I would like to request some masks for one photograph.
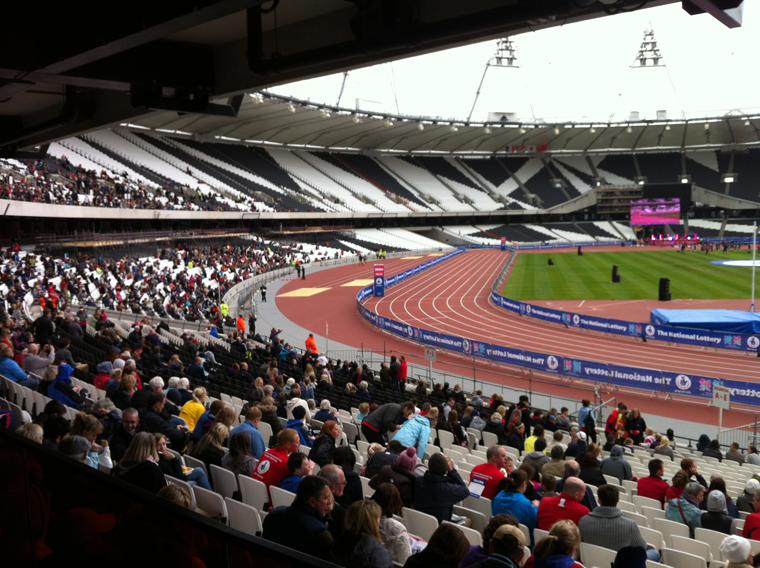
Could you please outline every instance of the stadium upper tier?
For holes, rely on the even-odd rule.
[[[590,193],[599,185],[634,186],[640,183],[676,183],[684,179],[700,189],[745,201],[730,207],[751,208],[760,202],[760,149],[723,152],[715,150],[653,153],[595,154],[587,157],[544,154],[501,156],[482,159],[455,156],[373,155],[266,148],[217,142],[201,143],[188,138],[177,138],[115,129],[100,131],[50,145],[49,153],[63,165],[65,179],[44,176],[43,182],[49,185],[46,196],[39,187],[29,189],[22,180],[4,179],[4,196],[19,200],[136,208],[162,208],[218,210],[371,213],[473,212],[507,210],[548,210]],[[39,178],[40,166],[5,159],[0,167]],[[93,181],[81,191],[70,192],[83,175]],[[120,193],[105,200],[97,198],[99,192],[113,193],[114,181]],[[592,206],[594,201],[584,201],[577,208]]]

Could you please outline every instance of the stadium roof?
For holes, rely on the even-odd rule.
[[[175,136],[192,136],[201,141],[257,144],[310,150],[351,151],[479,156],[542,151],[563,154],[697,150],[702,149],[737,149],[760,144],[760,115],[733,114],[712,118],[604,123],[482,122],[474,123],[357,111],[264,93],[245,97],[236,118],[195,114],[179,116],[175,113],[160,113],[134,120],[128,127]]]
[[[5,154],[122,122],[134,123],[157,110],[235,118],[240,97],[217,103],[209,102],[294,81],[481,41],[634,9],[670,4],[677,0],[618,0],[614,3],[591,0],[401,0],[392,3],[373,0],[181,0],[172,2],[136,0],[101,4],[12,2],[3,7],[4,32],[0,38],[0,150]],[[458,136],[451,138],[450,147],[464,146],[464,140]],[[390,143],[387,139],[378,139],[375,147]],[[436,133],[432,127],[426,136]]]

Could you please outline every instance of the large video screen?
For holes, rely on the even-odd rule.
[[[648,225],[679,224],[680,220],[680,198],[658,198],[654,199],[631,200],[631,225]]]

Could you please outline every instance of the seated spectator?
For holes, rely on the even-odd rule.
[[[294,410],[299,407],[304,409],[304,414],[306,422],[310,422],[312,417],[306,400],[301,397],[301,392],[299,384],[294,384],[290,392],[290,396],[286,406],[288,419],[294,419]]]
[[[491,517],[483,532],[483,542],[482,546],[471,546],[470,550],[460,564],[460,568],[468,568],[481,562],[488,560],[491,547],[491,541],[498,529],[504,525],[510,525],[517,528],[518,524],[517,520],[511,514],[501,514]],[[523,536],[523,543],[525,543],[524,534]]]
[[[356,395],[364,399],[371,401],[372,397],[368,389],[370,385],[365,381],[361,381],[358,386],[358,389]]]
[[[421,477],[417,478],[415,486],[415,509],[433,516],[440,522],[445,520],[450,521],[453,513],[453,505],[466,498],[469,494],[469,489],[455,469],[449,457],[436,453],[429,459],[427,472]]]
[[[67,436],[59,443],[59,450],[61,454],[83,464],[87,464],[88,456],[91,450],[92,444],[84,438],[80,436]]]
[[[561,445],[557,445],[550,449],[550,460],[542,466],[542,474],[551,474],[558,478],[562,478],[564,475],[564,466],[565,462],[564,457],[564,450]]]
[[[382,445],[374,443],[370,444],[368,451],[368,457],[365,463],[365,476],[371,478],[378,474],[382,467],[394,463],[398,458],[401,452],[405,450],[404,446],[394,439],[388,444],[388,448],[384,449]]]
[[[525,450],[524,443],[524,439],[526,427],[523,423],[516,423],[507,438],[507,445],[518,450],[522,454]]]
[[[95,388],[102,390],[107,390],[106,383],[113,379],[113,373],[114,369],[111,362],[107,361],[99,363],[96,367],[96,375],[93,381]],[[121,369],[118,369],[118,377],[116,380],[121,377]]]
[[[735,442],[731,444],[730,449],[726,454],[725,458],[736,462],[742,465],[745,461],[745,456],[740,452],[740,448],[739,444]]]
[[[646,548],[646,541],[642,535],[635,521],[624,517],[623,512],[617,506],[619,499],[619,489],[612,485],[606,484],[598,488],[599,507],[580,519],[579,526],[582,541],[597,546],[616,551],[625,546],[640,546]],[[655,550],[647,550],[647,559],[659,562],[660,554]]]
[[[726,503],[726,499],[723,493],[717,490],[711,490],[707,497],[707,511],[702,513],[700,521],[703,528],[723,533],[728,535],[732,535],[736,534],[736,520],[728,514]]]
[[[541,437],[534,442],[534,450],[531,451],[525,454],[523,458],[523,463],[529,463],[535,467],[538,473],[541,473],[544,465],[550,461],[550,457],[545,452],[547,445],[545,438]]]
[[[500,483],[502,490],[492,501],[492,515],[505,514],[511,514],[522,524],[528,527],[531,537],[531,547],[533,543],[532,534],[537,525],[536,513],[539,502],[527,499],[524,494],[530,481],[525,471],[518,469],[511,472],[507,478]]]
[[[344,488],[343,493],[337,500],[338,504],[347,509],[352,503],[364,499],[363,488],[358,472],[355,470],[356,458],[351,448],[347,446],[341,446],[335,449],[333,463],[342,469],[345,476],[346,484]]]
[[[331,405],[329,400],[326,399],[321,401],[320,406],[320,410],[314,414],[314,419],[324,423],[330,420],[337,421],[337,416],[330,411]]]
[[[746,457],[746,462],[753,465],[760,465],[760,453],[758,453],[758,449],[754,446],[750,445],[749,448],[749,452]]]
[[[564,480],[562,491],[558,497],[548,497],[541,500],[537,512],[538,529],[549,530],[558,521],[567,519],[576,524],[591,511],[580,503],[586,493],[586,484],[577,477],[569,477]]]
[[[245,421],[232,429],[229,435],[233,435],[239,432],[244,432],[248,433],[251,442],[250,455],[259,460],[264,453],[267,445],[258,429],[258,425],[261,419],[262,414],[258,407],[251,407],[246,412],[245,417]],[[220,414],[224,413],[226,409],[221,409]]]
[[[38,389],[40,393],[53,399],[58,400],[67,406],[77,409],[82,404],[86,401],[88,391],[72,384],[70,377],[73,373],[74,369],[64,363],[58,366],[52,366],[47,369],[44,374],[43,380]]]
[[[403,568],[458,568],[461,562],[469,552],[469,543],[463,532],[453,525],[449,524],[441,524],[432,535],[424,550],[408,557]],[[495,540],[498,535],[494,535]],[[508,568],[517,568],[511,566]]]
[[[194,468],[186,474],[184,472],[182,464],[175,453],[167,449],[167,437],[160,433],[153,434],[156,439],[157,445],[157,449],[160,459],[158,463],[164,475],[168,475],[187,482],[193,485],[197,485],[208,490],[212,490],[205,472],[200,468]]]
[[[534,445],[537,440],[544,437],[544,429],[539,420],[536,424],[531,423],[531,427],[533,428],[531,437],[526,438],[524,444],[526,452],[530,452],[534,451]],[[535,411],[539,413],[540,418],[540,409]]]
[[[279,419],[275,405],[271,395],[268,395],[263,398],[260,406],[258,407],[262,414],[261,421],[270,425],[272,432],[272,440],[264,440],[268,447],[272,445],[276,440],[279,433],[283,428],[281,421]]]
[[[569,460],[564,463],[564,477],[557,480],[556,491],[561,492],[563,491],[565,481],[571,477],[578,477],[580,473],[579,463],[574,460]],[[595,509],[597,505],[594,494],[589,486],[586,486],[586,495],[581,499],[580,503],[591,511]]]
[[[719,440],[715,439],[709,442],[709,446],[703,450],[703,457],[712,457],[718,459],[719,462],[722,462],[723,456],[722,452],[720,450],[720,444]]]
[[[301,480],[294,501],[290,507],[278,507],[265,517],[263,529],[263,538],[285,547],[322,559],[328,559],[333,540],[326,524],[326,518],[331,502],[331,492],[325,480],[315,476],[307,476]]]
[[[158,493],[160,489],[166,485],[166,481],[159,465],[160,457],[157,450],[156,438],[147,432],[139,432],[135,437],[126,452],[123,459],[112,469],[112,475],[135,485],[152,493]]]
[[[630,465],[623,457],[623,448],[616,446],[610,451],[610,456],[602,460],[600,467],[601,473],[605,475],[609,475],[617,478],[621,485],[623,480],[632,480],[633,478],[632,470]]]
[[[333,454],[335,450],[336,440],[340,438],[341,433],[339,424],[334,420],[328,420],[323,425],[318,435],[314,441],[313,446],[308,457],[321,467],[333,462]],[[290,427],[290,421],[287,426]]]
[[[720,546],[719,549],[724,558],[728,561],[727,568],[749,568],[753,566],[755,562],[750,542],[745,538],[738,536],[726,536]]]
[[[698,483],[694,482],[687,483],[681,496],[669,501],[666,510],[666,519],[683,524],[688,526],[692,539],[695,529],[701,527],[701,515],[700,504],[704,497],[705,488]]]
[[[669,457],[672,462],[674,459],[674,454],[673,450],[670,446],[670,441],[665,437],[661,437],[659,445],[654,451],[654,455],[661,455]]]
[[[740,518],[739,512],[736,506],[728,495],[726,488],[726,484],[720,473],[716,472],[711,475],[710,484],[706,491],[705,497],[703,501],[700,505],[700,507],[703,511],[707,509],[707,499],[710,493],[714,491],[718,491],[723,494],[729,516],[736,519]]]
[[[199,387],[194,389],[192,399],[184,404],[180,412],[179,416],[185,420],[190,432],[194,431],[197,422],[206,410],[205,406],[207,398],[206,388]]]
[[[95,440],[103,432],[103,426],[95,416],[85,414],[84,412],[79,412],[72,421],[68,436],[78,436],[83,438],[91,444],[91,448],[88,453],[85,463],[89,466],[98,469],[99,455],[103,451],[100,445],[96,444]]]
[[[251,442],[250,433],[243,431],[234,432],[234,429],[231,433],[229,443],[229,450],[222,459],[222,467],[226,468],[234,473],[236,477],[241,474],[248,477],[251,477],[256,468],[257,461],[251,454]]]
[[[380,506],[382,513],[380,521],[379,532],[382,543],[390,554],[393,562],[403,564],[411,554],[410,538],[406,526],[401,522],[395,519],[394,516],[403,517],[403,504],[398,490],[392,483],[385,483],[380,485],[372,496],[372,500]]]
[[[533,555],[525,562],[525,568],[553,568],[560,566],[567,568],[580,568],[584,566],[573,559],[581,543],[581,536],[578,527],[572,522],[568,520],[560,520],[550,528],[549,535],[536,544]]]
[[[312,475],[313,471],[313,464],[303,452],[295,452],[288,455],[287,467],[290,474],[279,482],[279,487],[296,494],[299,483],[306,476]]]
[[[55,349],[50,345],[46,345],[41,350],[39,344],[31,343],[28,347],[22,363],[22,369],[28,373],[34,373],[35,375],[42,376],[49,365],[54,364],[55,354]]]
[[[13,349],[5,344],[0,350],[0,373],[8,379],[20,385],[35,391],[38,389],[39,383],[36,379],[28,377],[27,373],[21,369],[14,359]]]
[[[753,513],[755,512],[754,503],[754,496],[760,489],[760,482],[752,477],[746,482],[743,494],[739,496],[736,503],[738,511],[742,512]]]
[[[224,444],[230,433],[228,427],[222,423],[217,423],[196,444],[193,448],[192,456],[204,462],[207,471],[210,471],[210,466],[215,465],[222,468],[222,460],[225,455]]]
[[[542,477],[541,488],[541,498],[546,497],[554,497],[560,494],[556,491],[557,483],[556,477],[550,474],[545,473],[540,477]]]
[[[184,371],[186,375],[198,382],[207,382],[207,377],[203,365],[203,359],[200,357],[196,357],[193,363],[189,365]],[[173,372],[172,363],[170,360],[169,370]],[[181,372],[183,372],[181,368],[177,368]],[[178,357],[176,362],[179,362]],[[181,367],[181,363],[180,365],[177,367]]]
[[[177,385],[177,389],[179,393],[180,397],[180,404],[177,405],[181,407],[193,398],[193,392],[189,391],[188,388],[191,384],[187,378],[181,378]]]
[[[377,474],[370,479],[369,486],[373,489],[378,489],[384,484],[389,483],[396,487],[399,493],[403,506],[411,508],[414,504],[415,488],[417,478],[413,472],[417,462],[417,455],[414,447],[410,446],[399,455],[395,461],[389,465],[383,466]]]
[[[43,446],[54,451],[58,451],[60,442],[64,439],[70,428],[70,421],[59,415],[51,415],[42,423],[43,433]]]
[[[119,386],[110,397],[116,408],[123,410],[131,406],[132,397],[136,391],[136,379],[134,375],[130,374],[122,374],[121,378],[119,382]]]
[[[284,429],[278,435],[276,447],[268,450],[263,454],[252,477],[264,483],[268,490],[271,485],[279,486],[280,482],[291,474],[288,468],[288,455],[299,450],[299,437],[297,432],[291,429]]]
[[[193,435],[198,439],[202,437],[204,433],[204,426],[209,425],[209,429],[215,423],[217,415],[225,406],[224,401],[217,399],[211,403],[209,409],[204,411],[197,420],[195,427],[192,431]],[[169,398],[169,392],[167,389],[166,394],[167,398]]]
[[[486,463],[475,466],[472,470],[470,476],[470,492],[477,492],[476,488],[478,485],[483,486],[480,496],[492,500],[499,494],[499,486],[501,481],[508,475],[511,470],[511,460],[507,455],[506,450],[502,447],[498,445],[493,445],[487,448],[486,455]]]
[[[312,448],[314,439],[311,435],[308,429],[304,424],[304,419],[306,418],[307,412],[302,406],[295,406],[293,410],[293,418],[288,420],[285,428],[294,430],[298,433],[300,444]]]
[[[369,403],[364,402],[359,405],[358,409],[359,411],[356,418],[359,424],[360,424],[370,411],[370,407]]]
[[[498,440],[498,445],[507,445],[507,440],[505,432],[505,426],[503,422],[503,417],[498,412],[494,412],[486,423],[483,432],[491,433],[496,435]]]
[[[650,475],[639,479],[637,485],[637,494],[643,497],[654,499],[664,504],[666,499],[666,495],[670,487],[662,478],[665,472],[664,468],[663,461],[659,459],[653,459],[648,462],[648,467]]]
[[[147,407],[139,412],[141,420],[144,424],[148,433],[163,433],[170,441],[174,450],[179,452],[183,452],[187,445],[188,430],[186,426],[173,423],[169,414],[164,410],[165,402],[165,395],[160,392],[153,392],[149,397]]]
[[[157,376],[152,378],[144,388],[133,393],[130,403],[131,406],[139,410],[147,406],[147,402],[149,397],[152,392],[163,392],[164,380],[159,376]],[[167,412],[169,406],[174,404],[167,400]],[[176,414],[180,414],[178,410]]]
[[[587,449],[587,435],[583,432],[576,432],[574,430],[571,432],[576,434],[575,438],[571,439],[571,443],[567,447],[565,451],[565,457],[576,457],[586,453]]]
[[[592,485],[598,487],[604,486],[607,482],[600,468],[599,462],[596,456],[591,452],[586,452],[581,458],[579,463],[580,467],[580,472],[578,477],[588,485]],[[588,447],[595,446],[595,444],[593,444]]]
[[[383,544],[380,536],[379,527],[382,515],[382,509],[376,502],[360,500],[352,504],[346,512],[343,532],[333,543],[331,548],[332,560],[341,565],[359,568],[393,568],[393,562],[390,554]]]

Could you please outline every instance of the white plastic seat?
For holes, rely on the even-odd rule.
[[[487,523],[492,518],[492,500],[483,497],[477,498],[470,495],[463,502],[464,507],[480,512],[485,516]]]
[[[490,432],[482,432],[482,437],[483,443],[486,448],[494,445],[498,445],[498,439],[497,435]]]
[[[452,523],[448,521],[443,521],[443,524],[450,524],[456,527],[461,530],[464,535],[467,539],[470,545],[477,546],[482,546],[483,542],[481,533],[471,528],[466,527]]]
[[[199,468],[205,472],[207,479],[211,479],[209,473],[207,470],[204,462],[196,458],[187,455],[184,456],[185,462],[187,467],[194,468]]]
[[[711,546],[707,543],[701,542],[691,538],[671,535],[671,548],[678,551],[687,552],[703,558],[708,565],[713,561],[713,556],[711,552]]]
[[[260,536],[263,531],[262,522],[259,513],[255,508],[227,497],[225,500],[228,516],[228,525],[233,528],[254,536]]]
[[[439,441],[441,446],[445,448],[452,447],[454,444],[454,437],[452,433],[448,431],[442,429],[438,431],[438,435]]]
[[[518,526],[523,533],[525,537],[525,542],[528,544],[532,543],[531,542],[531,537],[529,528],[525,525],[521,523],[520,522]]]
[[[649,527],[647,518],[643,515],[624,510],[623,515],[624,517],[635,521],[639,527]]]
[[[535,528],[533,532],[534,534],[534,542],[537,543],[542,539],[547,536],[549,535],[549,531],[543,530],[536,528]]]
[[[663,564],[677,568],[707,568],[707,563],[703,557],[667,547],[661,551],[662,555],[661,559]]]
[[[635,513],[638,514],[638,510],[635,505],[627,501],[619,500],[617,506],[620,509],[625,512]],[[649,526],[648,522],[646,526]]]
[[[453,514],[466,517],[471,520],[471,528],[477,531],[482,535],[488,522],[484,514],[478,511],[464,507],[455,505],[453,508]]]
[[[197,507],[197,504],[195,494],[191,485],[187,482],[165,474],[165,479],[168,484],[174,485],[185,488],[188,492],[192,500],[192,508],[194,511]]]
[[[227,515],[227,511],[224,499],[220,494],[205,489],[197,485],[193,486],[193,490],[197,506],[207,514],[213,517],[220,516],[226,520]]]
[[[654,528],[662,533],[665,541],[666,547],[672,547],[671,542],[671,535],[686,537],[689,538],[689,528],[686,524],[679,523],[665,519],[659,518],[655,519]]]
[[[224,497],[232,497],[234,492],[239,490],[237,478],[233,472],[229,470],[212,464],[210,467],[211,471],[211,482],[215,491]]]
[[[606,568],[610,566],[614,563],[616,552],[612,550],[582,542],[580,543],[580,558],[583,565],[590,567],[601,567]]]
[[[658,551],[665,547],[665,544],[663,536],[661,532],[657,530],[647,527],[639,526],[639,530],[647,543],[653,546]]]
[[[266,447],[270,447],[270,444],[273,433],[271,425],[265,422],[260,421],[256,428],[261,434]]]
[[[409,532],[414,534],[425,540],[429,541],[435,531],[439,525],[437,519],[430,515],[411,509],[403,507],[403,516],[406,521]]]
[[[725,560],[725,559],[720,551],[720,546],[726,535],[723,533],[699,527],[695,529],[695,541],[707,544],[710,548],[714,560]]]
[[[295,494],[278,487],[272,486],[269,488],[270,492],[272,501],[272,507],[275,508],[282,506],[289,507],[295,499]]]
[[[237,476],[243,503],[247,504],[260,511],[266,511],[269,499],[269,495],[265,484],[260,481],[241,474]]]
[[[654,527],[654,522],[656,518],[660,518],[665,519],[665,511],[659,508],[654,508],[645,506],[639,508],[639,513],[644,515],[647,519],[650,527]]]
[[[660,509],[662,509],[662,504],[657,500],[646,497],[636,495],[632,498],[632,502],[640,509],[643,507],[650,507]]]

